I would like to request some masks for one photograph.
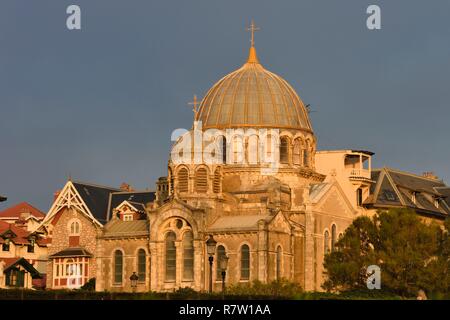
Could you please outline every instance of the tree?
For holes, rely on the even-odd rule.
[[[449,256],[450,248],[448,230],[450,222],[446,222],[446,228],[442,228],[435,223],[427,224],[422,221],[415,211],[407,209],[391,209],[386,211],[381,211],[372,218],[362,217],[355,219],[336,245],[337,249],[326,256],[324,262],[327,278],[323,286],[327,290],[345,290],[366,288],[366,270],[369,265],[378,265],[381,269],[381,281],[382,289],[406,296],[416,295],[419,289],[423,289],[428,294],[439,292],[449,292]]]
[[[373,249],[378,243],[378,235],[376,231],[376,226],[372,220],[367,217],[358,217],[349,227],[343,236],[336,244],[337,250],[325,256],[325,261],[324,265],[328,273],[328,280],[325,281],[324,288],[329,291],[333,289],[342,290],[365,287],[365,267],[376,262],[376,258]]]

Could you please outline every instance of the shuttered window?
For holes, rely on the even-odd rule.
[[[200,168],[196,171],[195,178],[195,188],[196,192],[202,193],[206,193],[208,189],[207,172],[208,171],[204,168]]]
[[[188,174],[188,170],[185,168],[181,168],[178,173],[178,191],[181,192],[188,192],[188,178],[189,180]]]
[[[213,187],[213,192],[216,193],[220,193],[221,189],[221,177],[220,170],[218,169],[216,169],[214,174]]]

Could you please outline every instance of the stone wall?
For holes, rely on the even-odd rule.
[[[65,249],[69,248],[69,238],[70,224],[74,219],[80,221],[80,227],[79,246],[90,252],[93,256],[89,262],[88,279],[92,278],[96,276],[96,263],[95,259],[96,247],[96,239],[99,228],[89,219],[83,214],[73,208],[65,208],[55,216],[55,223],[52,230],[52,238],[51,243],[48,248],[48,254],[49,256]],[[47,288],[53,288],[53,270],[52,259],[49,259],[47,263]]]
[[[97,255],[97,273],[96,290],[101,291],[105,290],[110,291],[132,291],[130,277],[134,271],[138,274],[138,253],[139,249],[144,249],[146,253],[146,276],[145,281],[138,281],[136,291],[141,292],[150,291],[150,263],[149,244],[148,237],[132,237],[128,238],[124,237],[118,237],[110,239],[100,238],[98,240]],[[114,283],[114,254],[117,249],[123,252],[123,278],[122,283]]]

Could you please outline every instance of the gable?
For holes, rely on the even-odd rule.
[[[65,208],[71,209],[75,209],[89,219],[95,224],[102,225],[96,218],[92,213],[89,207],[81,196],[78,192],[78,190],[71,181],[68,181],[61,192],[53,204],[45,218],[38,228],[39,229],[43,226],[51,224],[54,225],[58,222]]]
[[[329,189],[328,189],[317,203],[313,205],[313,211],[336,216],[348,217],[353,218],[355,214],[355,211],[342,190],[335,181]]]
[[[401,199],[391,182],[386,174],[382,174],[380,178],[381,180],[378,182],[379,186],[377,188],[374,202],[377,204],[397,206],[401,206],[402,204]]]
[[[34,217],[36,219],[43,219],[45,216],[45,214],[39,210],[28,203],[26,202],[22,202],[6,209],[2,211],[0,211],[0,218],[17,218],[17,219],[21,217],[22,213],[26,213],[30,214],[30,217]]]
[[[111,193],[108,207],[107,211],[108,217],[107,215],[107,220],[111,220],[113,210],[123,203],[125,201],[136,204],[133,207],[145,208],[148,203],[153,203],[156,197],[154,192],[115,192]]]
[[[291,226],[289,222],[281,211],[279,211],[268,224],[269,231],[277,231],[281,232],[290,233],[291,231]]]

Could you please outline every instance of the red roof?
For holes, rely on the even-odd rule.
[[[14,264],[16,262],[22,258],[19,257],[16,257],[12,258],[0,258],[0,262],[3,261],[5,262],[4,269],[6,269],[10,266]]]
[[[0,234],[2,234],[8,230],[10,230],[17,236],[13,238],[10,240],[16,244],[28,244],[29,242],[28,237],[31,233],[26,230],[18,227],[13,224],[10,224],[4,221],[0,221]]]
[[[45,218],[45,214],[39,210],[28,203],[27,202],[23,202],[11,207],[6,209],[2,211],[0,211],[0,218],[20,218],[21,214],[24,213],[29,213],[33,216],[39,219]]]
[[[17,236],[12,238],[11,237],[11,241],[16,244],[22,244],[26,245],[31,243],[30,242],[28,238],[30,235],[32,233],[22,228],[18,227],[14,224],[11,224],[0,220],[0,235],[6,232],[6,231],[10,230]],[[49,239],[38,236],[36,240],[36,243],[40,246],[46,246],[52,241]],[[0,236],[0,244],[4,243],[4,239]]]

